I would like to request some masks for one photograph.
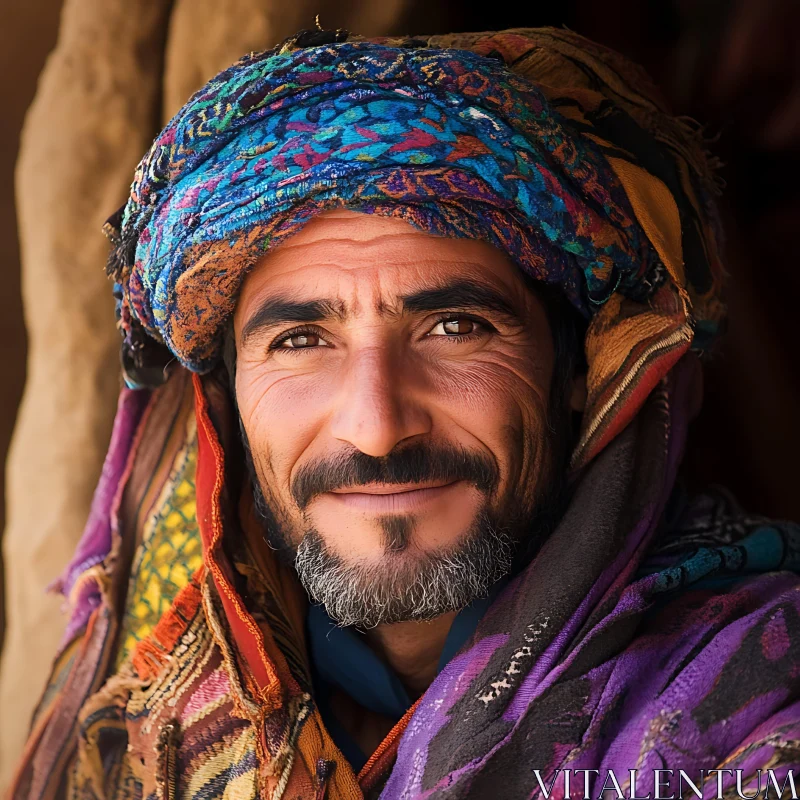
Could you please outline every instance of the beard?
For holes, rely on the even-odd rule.
[[[430,620],[450,611],[459,611],[477,598],[487,596],[493,584],[509,572],[515,549],[514,539],[508,532],[495,530],[483,517],[457,545],[446,550],[415,554],[413,558],[401,559],[393,554],[377,563],[350,563],[328,549],[322,536],[313,528],[307,532],[296,550],[294,567],[301,582],[313,600],[323,605],[328,615],[340,625],[370,628],[383,624],[414,620]]]
[[[384,457],[375,458],[354,450],[307,464],[299,470],[290,487],[293,500],[306,522],[302,527],[292,523],[285,507],[257,475],[246,434],[241,430],[258,515],[264,524],[264,539],[293,568],[311,600],[324,606],[328,615],[340,625],[370,628],[382,624],[433,619],[445,613],[459,611],[477,599],[487,597],[493,585],[529,559],[551,530],[563,507],[561,485],[542,493],[537,502],[530,493],[510,491],[499,505],[495,497],[499,479],[497,464],[487,456],[448,446],[419,443],[397,450]],[[319,495],[335,489],[373,483],[414,483],[467,480],[485,497],[472,524],[452,546],[425,552],[413,543],[415,519],[409,514],[384,516],[377,520],[381,535],[382,551],[377,561],[348,560],[333,552],[305,513],[308,505]]]

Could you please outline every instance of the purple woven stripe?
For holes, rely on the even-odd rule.
[[[111,550],[112,528],[111,517],[114,503],[127,462],[134,436],[150,396],[150,392],[123,388],[120,395],[109,447],[94,496],[86,525],[73,557],[61,577],[49,587],[51,591],[58,591],[68,598],[79,576],[91,567],[103,561]],[[62,648],[87,621],[92,611],[100,603],[100,592],[96,584],[92,582],[84,585],[75,600],[61,644]]]

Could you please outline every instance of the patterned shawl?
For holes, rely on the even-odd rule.
[[[222,335],[246,273],[263,251],[280,243],[321,210],[336,206],[401,217],[431,234],[486,240],[505,252],[532,278],[558,286],[591,323],[586,342],[589,401],[575,464],[586,463],[632,419],[645,397],[691,344],[703,350],[714,335],[722,314],[718,296],[721,273],[713,227],[712,180],[698,135],[666,112],[648,78],[619,56],[564,30],[519,30],[499,34],[365,41],[340,32],[306,32],[275,49],[247,56],[203,86],[168,124],[138,167],[127,206],[107,227],[115,247],[108,265],[118,284],[124,363],[131,386],[158,383],[170,353],[161,353],[149,337],[159,340],[191,371],[206,372],[219,360]]]
[[[741,770],[741,787],[752,797],[762,772],[771,768],[779,783],[800,765],[800,580],[800,527],[744,515],[724,494],[687,499],[672,490],[684,443],[691,368],[682,360],[650,396],[635,420],[584,469],[568,511],[530,566],[504,589],[469,640],[356,775],[328,734],[314,701],[304,643],[302,594],[294,577],[270,556],[259,567],[233,549],[251,520],[246,503],[236,511],[236,472],[241,463],[225,385],[179,370],[155,393],[124,390],[115,434],[89,526],[71,571],[76,598],[71,630],[40,706],[12,794],[15,800],[179,800],[215,798],[309,800],[543,798],[534,768],[547,786],[557,770],[589,769],[589,797],[599,798],[606,770],[612,769],[629,795],[628,769],[638,769],[638,797],[652,793],[656,769],[682,770],[711,797],[716,797],[716,776],[699,770]],[[723,773],[723,790],[734,797],[735,773]],[[558,778],[550,797],[564,797],[564,778]],[[582,779],[574,775],[572,796],[582,796]]]
[[[800,758],[800,529],[744,515],[723,494],[683,500],[674,483],[685,440],[693,357],[684,351],[719,319],[714,237],[708,232],[707,175],[696,142],[649,98],[644,78],[616,56],[564,31],[519,31],[404,42],[320,42],[305,34],[279,50],[245,59],[204,88],[166,129],[139,170],[113,258],[130,377],[145,377],[156,353],[141,331],[160,337],[196,374],[180,368],[157,390],[123,390],[113,439],[86,532],[61,587],[73,602],[69,633],[40,706],[12,793],[18,800],[262,798],[478,800],[488,796],[538,798],[557,770],[589,769],[589,796],[599,797],[607,768],[622,780],[636,767],[641,797],[658,769],[682,769],[697,782],[700,769],[740,769],[749,795],[761,770],[772,769],[779,782]],[[265,552],[260,563],[235,548],[254,519],[241,476],[242,453],[226,389],[208,369],[217,357],[215,338],[253,256],[341,195],[345,202],[382,214],[394,211],[433,232],[491,237],[532,274],[559,285],[591,319],[587,346],[592,392],[574,497],[567,512],[532,563],[503,590],[470,639],[356,775],[326,732],[310,687],[303,632],[304,602],[295,577]],[[392,128],[385,91],[406,115],[402,131]],[[716,778],[707,775],[706,797],[716,795]],[[562,797],[565,783],[556,779],[551,797]],[[333,131],[338,116],[351,121],[346,130]],[[737,784],[732,775],[722,775],[727,793]]]

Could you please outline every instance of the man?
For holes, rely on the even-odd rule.
[[[707,349],[722,317],[711,177],[702,147],[689,128],[664,113],[645,77],[619,57],[567,32],[545,30],[367,42],[338,31],[303,32],[279,48],[246,57],[200,90],[159,136],[137,172],[125,212],[109,223],[127,385],[88,528],[61,587],[73,607],[64,642],[14,786],[14,797],[405,797],[668,796],[689,782],[707,796],[793,785],[800,718],[798,527],[745,517],[723,493],[688,499],[676,479],[688,421],[700,401],[697,353]]]

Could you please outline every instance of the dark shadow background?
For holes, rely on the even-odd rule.
[[[724,163],[719,173],[728,186],[722,200],[723,223],[727,233],[729,332],[714,359],[706,367],[706,403],[692,430],[685,472],[690,485],[726,484],[749,510],[783,518],[800,519],[800,494],[795,488],[800,437],[797,410],[800,382],[796,365],[796,301],[800,288],[796,240],[800,217],[800,6],[795,0],[567,0],[559,2],[499,3],[416,0],[395,33],[443,33],[456,30],[495,30],[516,26],[563,25],[614,48],[643,64],[663,89],[676,113],[688,115],[703,123],[713,149]],[[25,377],[25,335],[19,290],[20,272],[12,180],[20,129],[46,56],[55,43],[61,0],[10,0],[0,12],[0,252],[0,462],[4,462]],[[3,491],[0,487],[0,531],[4,525]],[[336,27],[336,19],[324,19],[323,26]],[[0,591],[0,642],[2,635],[2,595]]]

